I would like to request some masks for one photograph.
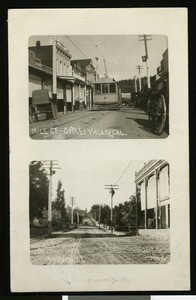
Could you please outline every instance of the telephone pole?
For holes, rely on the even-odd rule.
[[[141,92],[141,71],[142,67],[143,66],[140,65],[136,66],[137,71],[138,69],[139,77],[139,89]]]
[[[99,206],[99,227],[100,229],[101,217],[101,203]]]
[[[62,168],[58,167],[58,162],[54,160],[49,160],[51,161],[42,161],[44,162],[44,166],[45,168],[49,168],[49,182],[48,199],[48,236],[51,236],[52,232],[52,175],[55,174],[55,170],[57,169],[61,169]]]
[[[147,78],[147,84],[149,89],[150,87],[150,81],[149,74],[148,59],[149,58],[148,55],[147,41],[152,40],[151,35],[147,35],[143,34],[145,35],[139,35],[139,38],[143,38],[138,40],[140,41],[144,41],[145,52],[145,56],[142,56],[142,61],[145,62],[146,62],[146,66]]]
[[[77,207],[77,219],[78,229],[79,227],[79,209]]]
[[[137,94],[137,78],[138,77],[134,76],[135,84],[135,91]]]
[[[111,185],[105,185],[105,189],[109,189],[111,194],[111,232],[113,235],[113,197],[115,193],[115,190],[119,189],[119,185],[115,185],[109,184]]]
[[[75,197],[70,197],[71,205],[71,225],[73,225],[73,206],[75,202]]]

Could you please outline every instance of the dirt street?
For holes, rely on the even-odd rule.
[[[91,226],[84,226],[68,232],[54,232],[52,238],[43,237],[31,239],[30,254],[32,264],[45,265],[85,264],[164,264],[169,262],[170,256],[170,250],[169,241],[150,237],[138,236],[116,236],[109,233],[105,232],[98,228]]]
[[[121,109],[118,111],[79,111],[64,116],[62,120],[60,125],[55,125],[55,123],[48,128],[44,122],[39,122],[30,124],[30,134],[33,139],[53,139],[57,140],[62,139],[137,139],[148,138],[150,139],[165,138],[169,135],[165,132],[160,136],[152,132],[148,118],[148,116],[143,110],[126,107]]]

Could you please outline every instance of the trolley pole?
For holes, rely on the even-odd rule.
[[[137,71],[138,69],[139,77],[139,91],[141,91],[141,71],[142,67],[143,66],[140,65],[136,66]]]
[[[145,52],[145,56],[143,57],[142,58],[143,62],[146,62],[146,66],[147,80],[147,84],[149,89],[150,87],[150,81],[149,74],[148,59],[149,57],[148,56],[147,41],[152,40],[151,35],[147,35],[143,34],[145,35],[139,35],[139,38],[143,38],[138,40],[140,41],[144,41]]]
[[[119,189],[119,185],[114,185],[110,184],[112,185],[105,185],[105,189],[109,189],[111,194],[111,232],[113,235],[113,197],[115,193],[115,190],[118,189]]]

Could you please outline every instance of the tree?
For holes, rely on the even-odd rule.
[[[67,212],[65,200],[65,191],[66,190],[62,189],[62,182],[59,180],[57,184],[56,195],[56,197],[52,204],[53,209],[58,210],[60,210],[61,214],[61,216],[59,220],[56,220],[56,221],[58,225],[59,229],[64,229],[62,228],[69,227],[70,225],[70,216],[68,212]]]
[[[62,183],[59,179],[57,186],[57,188],[56,192],[57,192],[55,201],[53,201],[53,209],[60,210],[61,212],[61,217],[64,219],[66,215],[65,200],[65,191],[66,190],[62,189]]]
[[[137,201],[137,212],[136,211],[136,196],[131,195],[129,198],[129,201],[125,201],[124,203],[120,203],[119,205],[114,207],[114,225],[117,230],[128,231],[135,230],[136,228],[136,220],[137,222],[136,213],[138,212],[139,212],[139,204]]]
[[[110,218],[111,214],[111,210],[109,206],[107,205],[103,205],[105,206],[101,206],[101,214],[100,223],[108,225],[112,224],[111,223]],[[96,204],[91,207],[90,213],[95,220],[96,218],[96,221],[99,221],[100,205],[98,204]]]
[[[43,167],[43,165],[41,161],[32,161],[29,166],[29,188],[30,192],[29,201],[29,212],[30,210],[29,216],[30,222],[31,220],[32,222],[35,217],[39,218],[42,217],[42,212],[45,206],[46,208],[48,204],[48,180],[46,171]]]

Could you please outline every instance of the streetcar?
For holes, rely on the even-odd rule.
[[[95,83],[94,81],[93,98],[93,105],[92,109],[99,110],[118,110],[120,107],[122,102],[121,91],[117,81],[116,82],[113,78],[105,77],[103,78],[98,78]]]

